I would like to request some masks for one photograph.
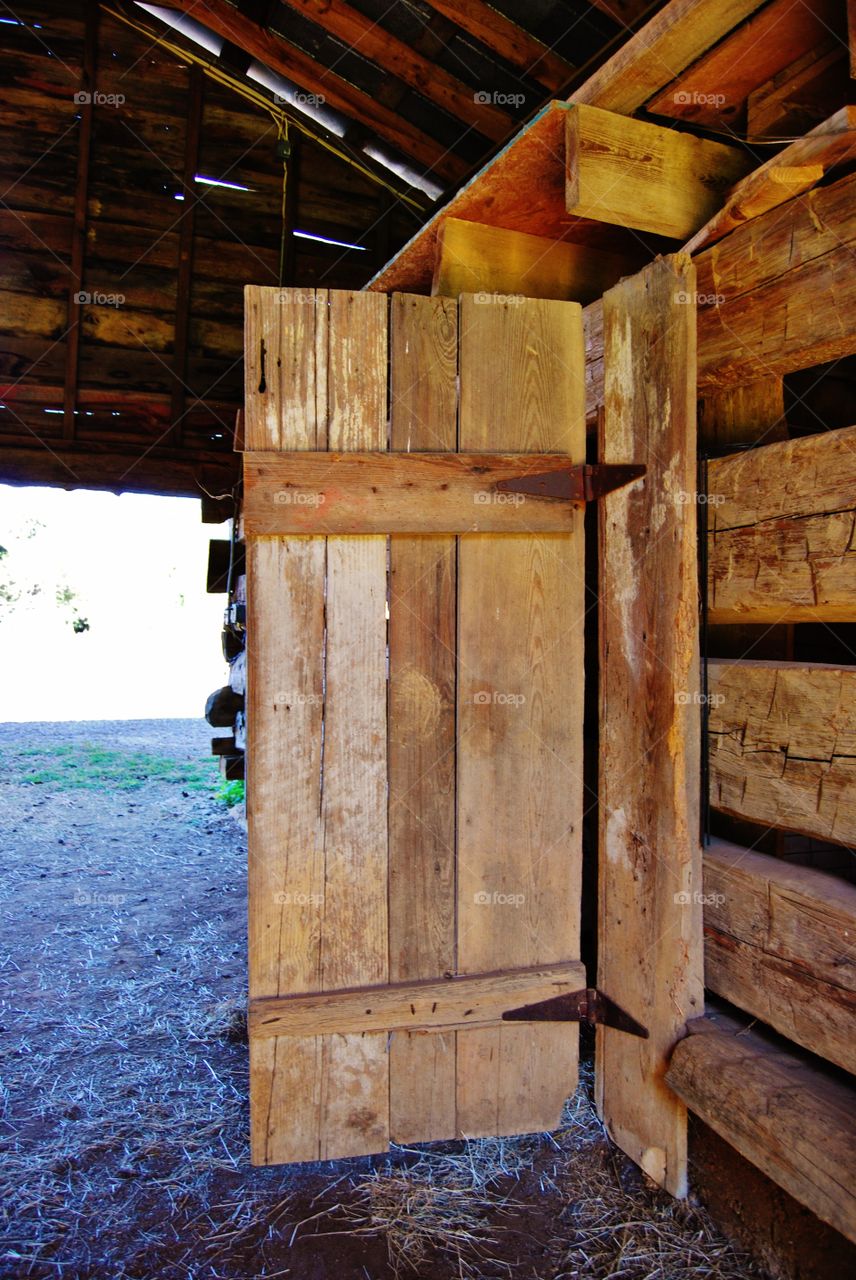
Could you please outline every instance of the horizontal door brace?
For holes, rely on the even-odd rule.
[[[244,453],[244,531],[249,536],[279,536],[291,534],[431,534],[571,532],[579,528],[578,509],[583,505],[643,478],[646,468],[638,464],[596,465],[575,462],[563,454],[506,454],[359,452],[352,453],[255,451]]]

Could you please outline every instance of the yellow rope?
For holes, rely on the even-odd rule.
[[[282,158],[283,172],[281,207],[281,236],[279,266],[278,282],[281,288],[284,283],[284,275],[286,244],[288,231],[286,218],[287,212],[287,199],[288,167],[290,156],[290,148],[288,132],[288,121],[284,120],[280,125],[278,133],[278,142],[287,144]],[[289,280],[289,284],[294,282]]]
[[[199,66],[208,77],[217,83],[237,93],[253,104],[269,113],[278,129],[278,137],[291,124],[317,145],[327,150],[375,184],[379,185],[401,201],[409,205],[421,213],[425,213],[425,207],[416,199],[402,192],[317,133],[301,119],[279,108],[262,94],[217,68],[191,50],[175,45],[165,37],[156,33],[136,22],[128,15],[104,5],[104,11],[178,58],[183,61],[190,61]],[[285,196],[283,192],[283,209]]]

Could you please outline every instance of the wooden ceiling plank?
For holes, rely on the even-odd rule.
[[[89,0],[86,5],[83,58],[79,93],[80,109],[76,181],[74,201],[70,272],[67,306],[63,432],[64,440],[74,440],[82,316],[81,297],[85,264],[89,176],[96,82],[100,6],[97,0]]]
[[[483,96],[372,20],[342,0],[284,0],[285,4],[351,47],[355,53],[371,61],[456,118],[463,121],[494,141],[501,141],[514,126],[514,120],[508,113],[492,103],[482,101]]]
[[[237,45],[272,70],[296,82],[307,92],[319,95],[325,104],[370,128],[404,155],[413,159],[444,181],[455,182],[467,172],[468,165],[441,143],[419,130],[303,51],[283,38],[263,30],[245,17],[226,0],[170,0],[173,7],[190,15],[210,30]]]
[[[573,75],[574,67],[533,36],[482,0],[426,0],[431,8],[445,16],[495,53],[554,92],[564,87]]]

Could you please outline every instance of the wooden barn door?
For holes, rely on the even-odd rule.
[[[562,465],[585,460],[582,311],[573,303],[465,296],[460,299],[253,287],[247,290],[245,519],[248,559],[248,761],[251,1117],[253,1161],[260,1164],[334,1158],[381,1151],[389,1143],[553,1129],[577,1083],[578,1026],[573,1022],[503,1021],[502,1013],[586,987],[579,959],[583,680],[583,507],[530,500],[496,483],[498,461],[486,468],[483,489],[475,469],[435,459],[429,484],[417,458],[378,460],[377,454],[559,454]]]

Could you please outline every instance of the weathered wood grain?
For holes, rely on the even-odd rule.
[[[390,980],[438,979],[456,970],[455,907],[455,829],[456,545],[454,536],[395,537],[390,538],[389,669]],[[455,301],[395,294],[391,300],[390,448],[452,450],[456,448],[458,315]],[[427,1136],[453,1138],[457,1132],[455,1099],[456,1031],[421,1036],[402,1030],[393,1035],[390,1045],[390,1135],[397,1142],[423,1141]]]
[[[856,886],[812,868],[799,866],[716,839],[704,851],[705,981],[712,991],[814,1053],[856,1075]]]
[[[580,244],[508,230],[483,223],[447,217],[440,228],[435,261],[432,294],[446,297],[459,297],[463,292],[511,294],[537,298],[590,302],[618,280],[630,267],[630,261],[625,257]]]
[[[717,210],[729,189],[747,172],[751,162],[744,152],[722,143],[714,142],[592,106],[574,104],[566,118],[566,209],[573,215],[684,240],[698,228]]]
[[[249,859],[249,998],[273,997],[289,990],[318,990],[322,983],[318,901],[324,901],[323,831],[318,817],[321,788],[324,542],[283,539],[248,544],[248,753],[247,804]],[[271,290],[246,290],[246,436],[248,447],[276,447],[282,430],[290,447],[316,447],[326,439],[326,411],[315,392],[326,385],[326,345],[319,344],[320,360],[301,362],[301,382],[290,389],[280,381],[262,382],[262,350],[271,353],[264,362],[275,368],[273,352],[281,351],[288,367],[283,335],[297,335],[326,322],[326,291],[318,295],[318,306],[279,303]],[[313,1036],[284,1045],[277,1040],[249,1041],[252,1157],[254,1164],[317,1158],[320,1148],[321,1043]]]
[[[744,225],[697,255],[697,326],[699,391],[703,396],[733,386],[783,374],[851,354],[856,348],[856,274],[850,270],[853,243],[856,239],[856,176],[848,176],[829,186],[812,189],[784,209],[774,209]],[[584,309],[587,338],[586,419],[594,422],[603,398],[603,365],[600,350],[603,305],[597,300]]]
[[[801,53],[824,39],[836,23],[838,7],[833,0],[813,0],[812,4],[796,3],[791,0],[772,0],[713,47],[646,104],[646,109],[651,113],[720,129],[724,127],[742,132],[747,99],[753,90],[787,66]],[[756,136],[752,129],[747,136]]]
[[[665,1080],[691,1110],[750,1161],[824,1221],[856,1241],[856,1100],[853,1089],[754,1031],[728,1018],[698,1019],[691,1034],[677,1045]]]
[[[820,166],[824,173],[835,167],[846,163],[856,155],[856,105],[842,108],[831,117],[785,148],[750,173],[735,186],[724,206],[684,246],[688,252],[695,252],[723,236],[746,220],[745,205],[752,206],[759,190],[763,190],[769,176],[784,167],[798,171]]]
[[[578,957],[582,795],[582,659],[584,598],[582,512],[577,513],[572,531],[565,534],[523,534],[503,540],[475,533],[460,540],[458,574],[458,967],[463,974],[555,962]],[[584,454],[582,323],[577,304],[549,301],[484,306],[466,294],[461,303],[461,377],[460,444],[463,449],[557,450],[580,462]],[[564,1099],[577,1087],[577,1026],[547,1024],[458,1033],[457,1125],[467,1135],[550,1129],[558,1123]]]
[[[250,909],[250,998],[386,981],[388,974],[386,760],[386,540],[379,537],[248,540],[249,616],[253,637],[248,648]],[[386,440],[386,300],[359,294],[249,289],[247,293],[246,442],[249,448],[383,448]],[[275,1163],[377,1151],[388,1142],[388,1061],[385,1035],[275,1037],[251,1044],[251,1102],[254,1163]]]
[[[675,1195],[687,1194],[686,1110],[662,1082],[668,1058],[686,1023],[702,1009],[701,911],[697,891],[700,884],[698,714],[694,701],[698,678],[695,506],[681,497],[695,491],[695,327],[693,306],[682,299],[695,293],[695,272],[687,254],[659,260],[606,294],[603,301],[606,395],[598,445],[603,462],[635,460],[649,466],[644,483],[608,496],[600,505],[601,592],[600,609],[600,729],[599,988],[649,1029],[650,1039],[642,1040],[603,1026],[597,1032],[597,1093],[599,1110],[614,1140],[647,1174]]]
[[[429,1031],[436,1028],[451,1032],[459,1028],[499,1026],[505,1011],[555,996],[574,993],[585,986],[585,969],[579,961],[529,970],[517,970],[435,981],[410,981],[348,991],[270,998],[251,1002],[249,1013],[251,1033],[260,1036],[303,1036],[309,1034],[351,1034],[379,1030]]]
[[[782,210],[777,208],[745,224],[697,256],[699,388],[724,386],[802,368],[851,354],[856,348],[856,274],[851,270],[853,246],[856,236],[856,176],[849,176],[828,187],[814,188]]]
[[[573,102],[589,104],[629,116],[760,7],[764,0],[671,0],[628,40],[573,93]]]
[[[770,445],[710,462],[708,469],[708,602],[710,623],[847,622],[856,620],[856,426]]]
[[[474,532],[566,532],[574,527],[574,508],[565,501],[501,491],[501,482],[543,473],[568,473],[568,457],[556,454],[392,453],[333,453],[280,454],[255,452],[244,454],[245,500],[243,508],[246,532],[251,535],[360,533],[451,534]]]
[[[846,844],[856,843],[856,668],[804,663],[717,660],[709,664],[710,714],[709,718],[710,802],[715,808],[758,823]]]

